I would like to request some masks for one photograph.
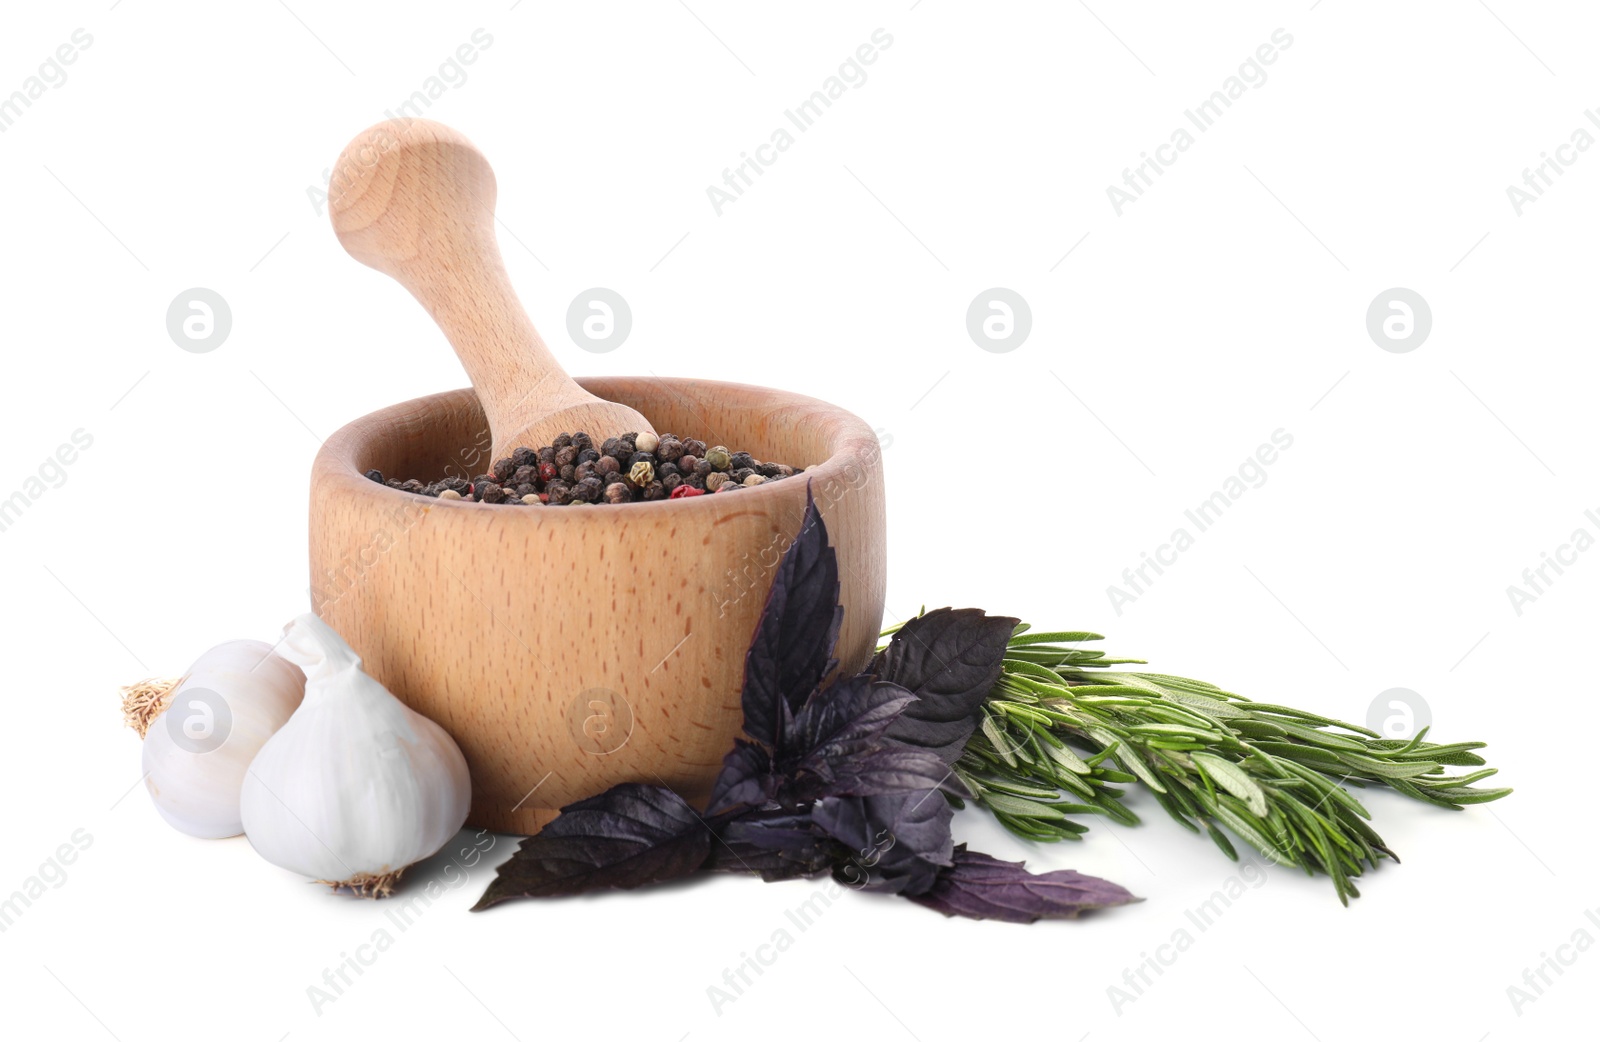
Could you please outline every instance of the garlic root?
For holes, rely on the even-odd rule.
[[[141,739],[145,737],[153,720],[163,712],[169,703],[173,690],[182,682],[183,678],[152,679],[141,681],[121,688],[123,717],[125,725],[135,730]]]
[[[373,899],[379,899],[391,896],[405,869],[396,870],[379,874],[360,873],[345,881],[315,880],[316,883],[328,886],[335,891],[347,890],[357,897]]]

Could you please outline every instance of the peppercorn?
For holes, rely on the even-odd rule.
[[[563,467],[576,464],[580,450],[570,445],[567,446],[557,450],[555,461],[558,467]]]
[[[697,489],[704,490],[706,482],[706,475],[697,473],[687,477],[686,484]]]
[[[531,506],[542,505],[543,501],[541,497],[537,494],[527,494],[521,497],[521,502],[525,505]]]
[[[665,462],[675,461],[682,457],[685,451],[681,441],[672,437],[662,439],[656,450],[657,457]]]
[[[781,477],[782,465],[774,463],[761,463],[756,469],[761,475],[768,478]]]
[[[716,494],[721,494],[734,491],[743,490],[743,486],[729,479],[716,490]]]
[[[537,455],[538,461],[541,466],[545,464],[554,464],[556,451],[554,447],[550,446],[544,446],[537,450]]]
[[[564,483],[557,481],[551,483],[546,490],[547,502],[554,505],[565,505],[571,502],[572,497],[570,487]]]
[[[460,500],[463,498],[460,493],[453,489],[446,488],[438,494],[438,498],[442,500]]]
[[[537,492],[536,487],[530,483],[520,483],[514,487],[515,494],[520,498],[524,498]]]
[[[619,439],[616,437],[609,437],[603,441],[600,447],[600,451],[603,456],[609,456],[616,457],[619,446]]]
[[[511,458],[517,467],[530,466],[537,466],[537,454],[533,449],[526,447],[518,447],[512,453]]]
[[[789,465],[781,464],[775,464],[778,471],[778,477],[789,477],[794,475],[797,471]]]
[[[683,441],[685,453],[699,457],[703,456],[706,452],[707,446],[705,442],[698,439],[690,438]]]
[[[574,477],[580,482],[595,475],[595,468],[593,462],[586,462],[578,463],[574,470]]]
[[[573,487],[572,494],[574,499],[580,499],[585,502],[594,502],[600,498],[602,491],[602,486],[600,480],[591,476],[581,481]]]
[[[503,484],[509,479],[516,469],[512,460],[508,457],[496,461],[492,468],[492,473],[497,482]]]
[[[669,493],[677,488],[683,481],[682,476],[678,473],[674,472],[666,475],[660,478],[661,483]]]
[[[505,497],[502,487],[495,482],[487,482],[478,489],[478,500],[485,503],[500,503]]]
[[[714,446],[704,454],[704,459],[709,462],[712,468],[718,471],[726,471],[730,468],[732,457],[724,446]]]
[[[659,445],[661,440],[658,435],[650,432],[642,432],[635,435],[634,439],[636,451],[653,453]]]
[[[606,502],[612,504],[628,503],[631,499],[631,494],[626,484],[620,481],[606,486],[604,490],[604,497]]]
[[[716,470],[710,461],[704,458],[700,458],[697,462],[694,471],[694,475],[703,479]]]
[[[531,483],[537,479],[538,471],[536,466],[524,464],[516,467],[506,483],[517,485]]]
[[[367,471],[365,475],[368,479],[381,484],[385,483],[384,477],[380,471],[376,469],[372,469]]]
[[[660,481],[651,481],[644,489],[644,493],[643,498],[648,501],[654,501],[667,498],[668,492]]]
[[[705,476],[704,481],[705,489],[709,492],[716,492],[731,481],[728,475],[720,471],[715,471]]]
[[[765,483],[767,479],[761,475],[756,473],[752,473],[745,478],[741,483],[744,487],[754,487],[759,485]]]
[[[538,476],[542,482],[548,482],[556,479],[559,473],[559,468],[552,462],[541,462],[538,469]]]
[[[747,468],[735,468],[730,472],[734,480],[739,483],[743,484],[747,478],[755,474],[755,470]]]
[[[599,459],[601,455],[599,451],[593,448],[586,448],[580,451],[576,463],[593,462]]]
[[[573,433],[571,445],[581,450],[593,448],[593,443],[591,437],[585,432],[580,431]]]
[[[663,480],[669,475],[679,475],[681,472],[678,466],[670,462],[663,462],[656,468],[657,476]]]
[[[415,479],[408,479],[402,483],[401,488],[405,491],[415,493],[420,493],[423,488],[422,483]]]
[[[628,459],[637,449],[635,441],[636,433],[629,433],[618,436],[618,451],[615,455],[619,461]]]
[[[603,476],[616,473],[620,470],[620,465],[617,458],[609,454],[600,457],[595,463],[595,471]]]
[[[567,432],[563,432],[554,439],[552,446],[557,452],[571,445],[572,441],[572,435]]]
[[[601,475],[603,484],[608,487],[614,484],[627,484],[627,477],[618,471],[611,471]]]
[[[686,498],[705,494],[703,490],[687,484],[682,484],[671,490],[669,497],[673,499]]]
[[[576,469],[574,464],[569,463],[560,467],[559,472],[559,477],[570,485],[576,481],[575,473]]]
[[[641,459],[630,467],[628,479],[634,485],[642,488],[654,481],[654,469],[648,461]]]
[[[694,472],[699,461],[698,457],[686,452],[676,462],[681,473],[688,475]]]

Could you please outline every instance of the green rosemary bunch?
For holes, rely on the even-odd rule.
[[[1207,683],[1161,674],[1116,671],[1110,668],[1144,661],[1106,658],[1104,652],[1073,646],[1103,638],[1088,632],[1033,633],[1020,624],[1009,643],[1003,668],[955,771],[981,803],[1015,834],[1041,841],[1079,838],[1087,829],[1081,818],[1097,813],[1129,826],[1140,820],[1122,801],[1124,784],[1142,783],[1175,820],[1191,830],[1206,833],[1229,858],[1238,859],[1229,831],[1273,861],[1329,875],[1342,903],[1359,894],[1352,880],[1383,857],[1399,860],[1370,825],[1367,809],[1342,785],[1384,784],[1415,799],[1452,809],[1502,798],[1512,789],[1472,787],[1497,772],[1475,753],[1485,742],[1438,744],[1426,741],[1426,728],[1408,741],[1386,739],[1364,728],[1281,705],[1256,702]],[[1453,775],[1447,767],[1482,768]]]

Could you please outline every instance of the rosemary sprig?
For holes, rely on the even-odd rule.
[[[1383,784],[1415,799],[1452,809],[1502,798],[1512,789],[1472,787],[1497,772],[1475,753],[1485,742],[1438,744],[1426,741],[1426,728],[1408,741],[1385,739],[1365,728],[1281,705],[1256,702],[1204,682],[1161,674],[1116,671],[1111,668],[1144,660],[1107,658],[1104,652],[1073,646],[1104,638],[1089,632],[1034,633],[1018,625],[976,731],[954,768],[976,798],[1017,835],[1041,841],[1079,838],[1089,828],[1079,818],[1096,813],[1131,826],[1139,817],[1122,802],[1124,784],[1142,783],[1176,821],[1193,831],[1206,833],[1229,858],[1238,859],[1230,832],[1275,862],[1329,875],[1342,903],[1359,894],[1352,880],[1384,857],[1399,860],[1369,823],[1370,813],[1343,785]],[[1447,767],[1481,768],[1452,775]]]

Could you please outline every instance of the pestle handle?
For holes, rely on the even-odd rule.
[[[470,377],[488,419],[496,460],[520,445],[535,448],[550,444],[559,433],[585,430],[597,441],[631,431],[654,431],[637,410],[593,396],[573,381],[548,349],[524,311],[504,269],[494,229],[496,181],[486,158],[464,135],[442,124],[422,119],[393,119],[377,124],[356,137],[338,158],[331,174],[329,200],[333,227],[343,247],[357,260],[398,280],[429,312],[450,341]]]

